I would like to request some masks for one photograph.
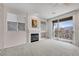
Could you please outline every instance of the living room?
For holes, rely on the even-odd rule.
[[[11,56],[9,55],[14,56],[29,56],[27,55],[32,56],[55,56],[53,55],[58,56],[56,55],[61,56],[65,55],[69,56],[74,55],[72,56],[76,55],[79,55],[79,50],[78,52],[79,46],[79,35],[78,31],[79,32],[78,28],[79,28],[78,22],[79,16],[79,4],[77,3],[0,3],[0,55],[5,56]]]

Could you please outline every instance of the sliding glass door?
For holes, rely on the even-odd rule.
[[[69,17],[65,18],[53,21],[53,25],[54,35],[55,39],[61,40],[65,41],[72,42],[73,38],[73,21],[72,17]]]
[[[53,33],[56,40],[58,37],[58,20],[54,20],[56,21],[53,21]]]

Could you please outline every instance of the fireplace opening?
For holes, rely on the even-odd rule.
[[[33,34],[31,34],[31,42],[39,41],[39,34],[37,33]]]

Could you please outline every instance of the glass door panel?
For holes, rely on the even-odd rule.
[[[67,20],[59,21],[59,38],[66,40],[73,40],[73,20],[71,19],[68,20],[67,18]]]
[[[54,20],[56,21],[53,21],[53,33],[54,35],[53,36],[55,39],[58,38],[58,20]]]
[[[53,29],[54,37],[58,39],[59,40],[70,41],[70,43],[73,39],[73,21],[72,17],[68,17],[66,18],[53,21]]]

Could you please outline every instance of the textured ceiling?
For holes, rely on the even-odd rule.
[[[67,13],[68,12],[79,8],[79,4],[75,3],[6,3],[5,6],[16,9],[25,13],[29,13],[29,14],[37,16],[43,18],[47,19],[60,15],[64,13]]]

